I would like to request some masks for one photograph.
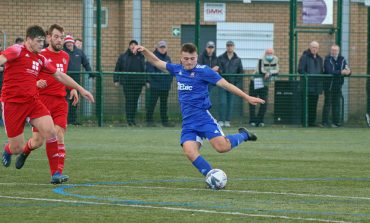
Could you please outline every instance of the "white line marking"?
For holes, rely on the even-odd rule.
[[[141,208],[158,209],[162,209],[174,211],[193,212],[205,213],[210,214],[216,214],[233,215],[249,217],[273,218],[282,219],[296,220],[307,221],[325,222],[332,223],[351,223],[351,222],[331,220],[324,219],[310,218],[295,217],[283,216],[268,215],[254,214],[250,214],[238,212],[226,212],[209,210],[184,208],[166,207],[164,206],[162,207],[146,205],[131,205],[111,203],[101,202],[92,202],[88,201],[68,200],[57,199],[39,198],[34,198],[20,197],[0,195],[0,198],[18,200],[28,200],[41,201],[61,203],[71,203],[78,204],[97,205],[115,206],[128,207]]]
[[[217,192],[238,193],[263,194],[282,195],[292,196],[305,197],[314,197],[337,198],[348,199],[361,200],[370,200],[370,197],[366,197],[344,196],[337,195],[319,194],[303,194],[299,193],[279,192],[260,191],[248,190],[230,190],[224,189],[226,190],[221,190]],[[118,182],[117,185],[107,185],[90,183],[85,183],[87,184],[63,184],[63,186],[84,187],[122,187],[133,188],[150,189],[154,189],[177,190],[200,191],[211,191],[210,189],[192,188],[175,188],[171,187],[143,186],[120,185]],[[55,189],[55,185],[48,184],[26,183],[0,183],[0,185],[16,185],[39,186],[49,186]]]

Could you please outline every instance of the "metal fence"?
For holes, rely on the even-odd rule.
[[[27,26],[37,24],[46,28],[55,22],[65,27],[65,33],[83,39],[83,50],[88,58],[96,77],[89,80],[89,75],[81,72],[80,82],[96,96],[97,102],[94,106],[83,101],[78,107],[78,120],[85,125],[127,125],[125,95],[122,85],[117,86],[113,83],[114,75],[129,76],[142,76],[146,82],[152,74],[143,71],[139,73],[114,73],[118,57],[128,50],[129,41],[135,40],[153,51],[161,39],[167,42],[168,54],[176,64],[180,60],[179,49],[182,43],[193,42],[198,45],[199,54],[203,53],[208,41],[214,41],[216,56],[222,55],[226,50],[226,42],[232,40],[235,44],[235,51],[242,61],[244,74],[235,76],[238,86],[246,92],[250,92],[251,82],[258,60],[267,48],[272,47],[279,58],[280,75],[269,84],[267,109],[264,121],[266,125],[294,124],[308,126],[308,100],[303,79],[311,77],[298,76],[297,71],[298,61],[303,51],[307,49],[310,42],[316,39],[320,44],[319,54],[323,57],[327,55],[332,44],[337,43],[342,47],[342,53],[348,61],[353,72],[351,78],[345,78],[340,103],[340,122],[345,125],[360,127],[365,126],[364,119],[367,104],[366,83],[369,64],[368,49],[369,10],[364,1],[350,1],[344,0],[334,1],[333,25],[320,25],[304,24],[301,16],[303,12],[302,3],[295,0],[288,1],[280,0],[265,1],[253,0],[248,5],[241,0],[209,1],[173,0],[66,0],[62,3],[43,0],[36,1],[16,0],[2,0],[0,4],[2,10],[0,22],[0,42],[3,48],[11,45],[16,37],[23,37]],[[231,110],[232,114],[231,120],[232,124],[246,124],[250,122],[250,106],[235,97]],[[173,81],[168,95],[168,115],[171,122],[178,125],[181,120],[175,81]],[[147,110],[150,97],[149,90],[144,82],[138,100],[136,122],[146,126]],[[211,112],[218,120],[220,111],[223,107],[218,88],[211,87],[210,92],[213,105]],[[324,103],[324,92],[318,98],[316,123],[321,123]],[[160,125],[161,120],[159,100],[154,112],[154,121]]]

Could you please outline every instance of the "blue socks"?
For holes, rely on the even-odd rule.
[[[245,133],[236,133],[238,134],[228,135],[226,136],[227,140],[228,138],[231,144],[231,149],[237,146],[241,143],[245,141],[246,140],[248,140],[248,135]]]
[[[213,169],[212,168],[210,164],[209,164],[201,155],[196,158],[198,159],[195,159],[192,163],[198,170],[201,174],[202,173],[205,177],[209,171]]]

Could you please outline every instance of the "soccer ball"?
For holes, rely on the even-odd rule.
[[[224,189],[226,185],[227,181],[227,176],[224,171],[223,171],[219,169],[212,169],[211,172],[210,170],[206,176],[205,181],[209,188],[215,190]]]

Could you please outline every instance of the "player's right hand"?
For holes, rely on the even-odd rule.
[[[37,81],[37,87],[39,88],[43,88],[47,87],[47,82],[48,81],[41,79]]]
[[[68,99],[72,100],[73,99],[72,105],[75,106],[76,106],[79,100],[78,94],[76,90],[74,89],[73,88],[70,92],[70,98]]]
[[[264,104],[265,102],[264,100],[256,97],[249,96],[248,101],[250,104],[255,105],[260,104]]]

